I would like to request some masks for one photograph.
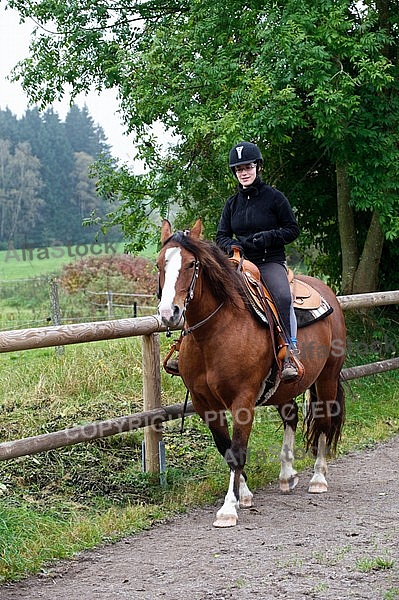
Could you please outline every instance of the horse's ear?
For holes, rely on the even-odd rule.
[[[163,219],[162,223],[161,234],[161,240],[162,244],[166,242],[165,241],[171,237],[172,233],[172,228],[170,223],[167,219]]]
[[[202,235],[202,220],[200,219],[198,219],[195,223],[190,233],[192,237],[196,238],[200,238]]]

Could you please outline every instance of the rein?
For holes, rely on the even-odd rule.
[[[223,302],[209,315],[201,321],[190,327],[183,329],[181,333],[180,337],[175,346],[179,349],[181,341],[184,337],[188,335],[205,324],[217,314],[224,304]],[[189,303],[193,298],[196,285],[198,280],[200,263],[196,257],[195,264],[195,269],[193,275],[187,294],[184,307],[184,319],[187,307]],[[189,391],[187,388],[184,404],[181,422],[180,430],[180,434],[182,434],[184,430],[184,426],[185,418],[189,396]]]
[[[181,336],[184,337],[190,334],[194,331],[202,326],[207,322],[215,315],[216,315],[219,310],[223,307],[224,303],[221,303],[210,315],[198,323],[186,329],[183,329]]]

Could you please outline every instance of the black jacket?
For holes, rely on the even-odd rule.
[[[232,245],[240,246],[246,258],[257,264],[268,262],[285,262],[285,245],[294,241],[299,235],[300,231],[288,199],[278,190],[266,184],[257,177],[252,186],[244,189],[240,185],[238,192],[228,199],[222,212],[216,236],[216,244],[227,253],[230,253]],[[254,234],[261,232],[261,242],[255,246],[253,242]]]

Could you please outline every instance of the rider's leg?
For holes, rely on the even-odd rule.
[[[295,314],[291,313],[292,305],[292,298],[287,276],[287,272],[285,263],[268,262],[258,265],[263,280],[275,303],[279,314],[284,334],[287,339],[287,343],[290,343],[291,334],[296,334],[296,321]]]
[[[283,380],[288,381],[298,377],[298,370],[296,364],[291,358],[291,352],[298,354],[296,343],[297,324],[292,299],[290,287],[288,281],[286,267],[284,263],[277,263],[271,262],[258,265],[264,282],[275,302],[280,318],[286,340],[290,350],[285,359],[281,376]]]

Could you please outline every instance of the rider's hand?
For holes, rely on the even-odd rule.
[[[271,243],[271,232],[269,231],[261,231],[263,232],[259,232],[254,235],[252,240],[255,247],[259,249],[266,249]]]

